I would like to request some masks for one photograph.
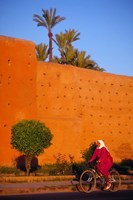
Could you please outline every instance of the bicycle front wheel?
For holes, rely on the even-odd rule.
[[[92,191],[96,188],[96,178],[95,173],[91,170],[86,170],[81,174],[80,179],[80,186],[83,192],[88,193]]]
[[[119,190],[121,185],[121,179],[120,175],[117,170],[113,169],[111,169],[110,174],[110,178],[111,188],[109,189],[111,192],[115,192]]]

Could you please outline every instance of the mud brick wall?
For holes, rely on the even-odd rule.
[[[12,150],[10,144],[10,140],[11,126],[15,123],[22,119],[29,119],[37,117],[36,116],[36,66],[35,45],[31,42],[2,36],[0,38],[0,164],[4,165],[12,162],[16,157],[16,151]]]
[[[44,122],[50,129],[54,136],[52,144],[43,154],[38,157],[40,164],[56,162],[54,156],[56,156],[60,153],[68,158],[70,153],[74,157],[75,161],[81,161],[81,151],[85,149],[93,142],[98,139],[103,139],[108,147],[115,161],[119,161],[126,158],[133,159],[133,130],[132,126],[133,122],[133,77],[117,75],[74,67],[72,66],[67,66],[51,63],[39,62],[36,60],[35,45],[33,42],[19,39],[1,36],[0,39],[0,121],[0,165],[13,165],[15,158],[21,154],[11,148],[10,143],[11,126],[15,123],[22,119],[36,119]]]
[[[133,158],[133,132],[132,128],[133,120],[133,77],[122,76],[90,70],[69,66],[63,66],[63,65],[38,62],[37,67],[37,117],[49,126],[54,134],[53,145],[40,158],[42,162],[51,161],[54,155],[58,155],[59,152],[68,156],[70,154],[74,156],[76,160],[81,160],[81,151],[89,146],[93,142],[98,139],[103,139],[107,145],[115,160],[121,160],[127,158]]]

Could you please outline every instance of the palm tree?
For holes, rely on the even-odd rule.
[[[49,10],[45,9],[47,10],[42,9],[43,14],[42,17],[36,14],[33,15],[33,20],[37,22],[37,26],[43,26],[48,30],[49,44],[49,62],[53,61],[52,60],[52,38],[53,34],[52,33],[52,29],[55,25],[64,20],[65,20],[65,17],[56,16],[56,9],[52,10],[52,8]]]
[[[48,46],[44,44],[40,43],[39,45],[36,45],[36,50],[37,60],[41,61],[45,61],[48,57],[48,49],[47,51]]]
[[[65,30],[65,33],[60,32],[60,34],[56,34],[55,37],[56,37],[55,41],[53,38],[53,40],[56,44],[58,47],[58,49],[61,55],[62,63],[62,64],[67,62],[65,60],[66,51],[68,51],[68,49],[71,49],[72,45],[73,42],[80,39],[79,38],[80,32],[79,34],[76,30],[72,29],[68,29],[70,30]]]
[[[99,67],[96,62],[90,59],[90,55],[87,55],[86,57],[86,52],[84,51],[80,51],[79,53],[78,49],[76,49],[72,46],[68,47],[70,48],[65,48],[64,54],[63,55],[63,59],[61,54],[61,58],[59,58],[55,56],[54,58],[54,62],[61,64],[71,65],[82,68],[90,69],[100,71],[105,71],[104,69]]]
[[[86,57],[86,53],[85,51],[81,51],[79,52],[76,48],[75,55],[73,62],[73,65],[79,67],[89,69],[100,71],[105,71],[104,69],[99,67],[96,62],[90,59],[90,55],[87,55]]]

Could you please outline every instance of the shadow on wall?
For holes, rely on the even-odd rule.
[[[16,165],[17,169],[19,169],[25,172],[26,172],[25,157],[25,155],[22,155],[17,158],[16,159]],[[30,174],[31,173],[35,172],[33,173],[35,173],[38,168],[38,159],[35,157],[34,156],[31,162]]]

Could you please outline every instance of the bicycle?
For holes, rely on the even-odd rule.
[[[82,192],[89,193],[93,191],[97,188],[101,190],[103,190],[105,186],[105,180],[103,176],[96,171],[96,169],[92,168],[94,169],[90,169],[83,171],[84,172],[80,175],[79,184],[80,187]],[[119,172],[115,169],[112,168],[110,171],[110,175],[109,180],[111,184],[111,186],[109,190],[109,191],[114,192],[118,191],[120,189],[121,183],[121,178]]]

